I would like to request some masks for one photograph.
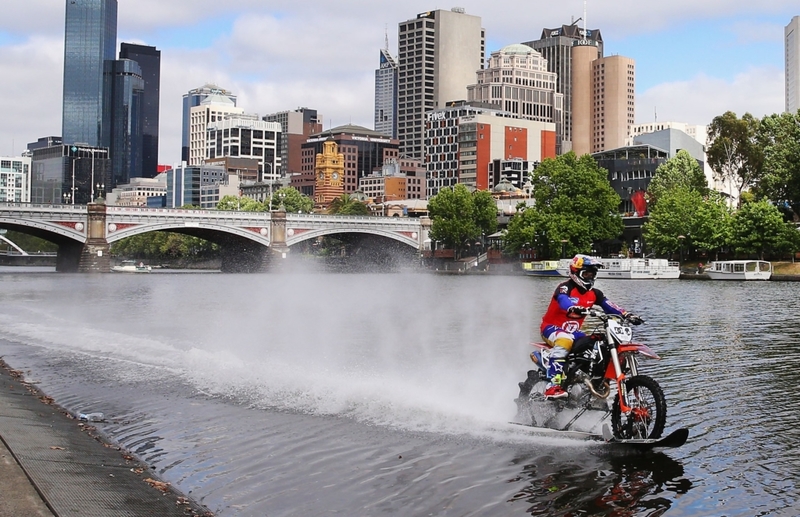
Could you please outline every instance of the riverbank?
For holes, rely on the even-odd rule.
[[[165,517],[192,516],[212,517],[210,511],[177,491],[131,453],[112,443],[91,422],[78,420],[34,385],[25,381],[22,372],[12,369],[0,358],[0,461],[0,494],[0,516],[53,516],[63,517],[136,515]]]

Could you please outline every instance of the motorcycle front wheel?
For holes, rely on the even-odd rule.
[[[659,384],[649,376],[639,375],[625,380],[625,386],[631,411],[624,415],[621,410],[619,396],[616,397],[612,409],[612,423],[614,436],[620,439],[656,439],[661,437],[665,426],[667,409],[665,397]]]

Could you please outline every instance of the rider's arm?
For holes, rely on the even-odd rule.
[[[617,305],[605,297],[605,295],[599,289],[594,289],[597,297],[597,301],[596,303],[602,307],[605,313],[614,314],[623,316],[628,313],[621,307]]]
[[[570,297],[563,293],[557,293],[555,297],[556,300],[562,310],[566,311],[574,305],[574,304]]]

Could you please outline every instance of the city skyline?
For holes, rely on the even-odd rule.
[[[319,8],[308,2],[285,3],[241,0],[223,6],[209,0],[158,2],[147,0],[119,0],[118,42],[154,45],[162,52],[162,73],[159,163],[172,164],[180,160],[182,95],[211,81],[235,94],[245,111],[262,115],[307,106],[324,114],[324,129],[350,123],[372,128],[374,117],[374,75],[377,54],[388,36],[390,53],[397,55],[397,25],[427,10],[451,8],[417,0],[401,5],[348,1],[334,11]],[[715,2],[702,5],[681,1],[649,7],[645,14],[634,2],[588,1],[588,26],[602,30],[606,55],[617,54],[636,59],[636,123],[668,120],[702,125],[727,110],[759,116],[784,111],[783,29],[798,12],[797,3],[778,0],[754,6],[746,2]],[[11,0],[0,23],[0,74],[9,79],[2,86],[0,109],[6,124],[0,125],[0,155],[18,155],[28,143],[60,132],[63,70],[64,3]],[[486,31],[486,56],[506,45],[539,38],[543,28],[560,26],[582,16],[584,2],[576,0],[529,9],[521,2],[505,0],[491,5],[473,1],[457,3],[469,14],[480,17]]]

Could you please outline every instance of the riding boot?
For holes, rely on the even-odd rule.
[[[551,357],[547,375],[549,382],[544,394],[545,399],[553,399],[564,398],[568,396],[567,392],[561,386],[564,380],[564,375],[563,371],[566,360],[563,358],[553,358]]]

